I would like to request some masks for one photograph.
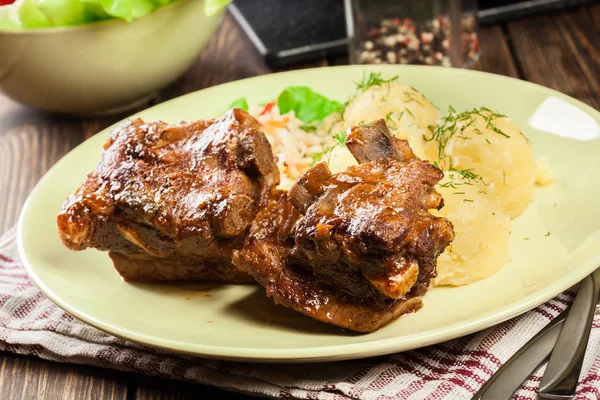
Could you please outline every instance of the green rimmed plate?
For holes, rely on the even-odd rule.
[[[444,341],[480,330],[515,316],[540,304],[576,283],[600,265],[600,212],[596,203],[600,195],[600,113],[569,97],[546,88],[514,79],[473,71],[429,67],[391,66],[379,69],[387,76],[400,75],[400,80],[419,89],[443,110],[450,104],[458,110],[484,105],[509,115],[530,138],[536,156],[548,155],[558,178],[553,185],[536,189],[534,201],[522,216],[513,221],[510,248],[510,260],[497,274],[483,281],[459,288],[434,288],[424,299],[425,307],[416,314],[406,316],[374,333],[363,335],[349,334],[273,304],[258,286],[174,286],[124,283],[114,270],[106,253],[96,251],[72,252],[63,247],[56,231],[56,216],[65,198],[74,191],[97,162],[109,129],[101,132],[75,149],[52,168],[31,193],[20,218],[18,236],[21,256],[30,276],[50,299],[76,317],[111,334],[149,346],[203,357],[260,362],[300,362],[350,359],[397,352]],[[160,119],[173,122],[219,116],[237,97],[246,96],[251,104],[275,98],[288,85],[308,85],[327,96],[344,101],[354,90],[353,82],[360,79],[365,67],[351,66],[286,72],[239,81],[193,93],[150,108],[136,115],[149,120]]]

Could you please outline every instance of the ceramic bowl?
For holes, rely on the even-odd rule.
[[[109,113],[123,110],[146,101],[158,90],[173,82],[190,67],[219,25],[223,12],[207,17],[204,12],[204,0],[180,0],[130,23],[120,20],[111,20],[79,26],[23,30],[0,30],[0,91],[17,102],[46,111],[80,115]]]

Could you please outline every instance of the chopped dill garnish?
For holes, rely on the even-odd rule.
[[[329,164],[331,154],[336,148],[340,147],[345,147],[346,137],[347,135],[345,131],[340,131],[333,134],[332,137],[334,144],[331,146],[320,152],[316,153],[312,156],[312,160],[309,166],[313,166],[319,162],[327,155],[327,164]]]
[[[490,139],[485,138],[486,142],[491,145],[492,143],[488,140]]]
[[[503,179],[503,184],[506,185],[506,178],[505,171],[506,170],[502,169]]]
[[[397,128],[397,124],[395,120],[391,118],[394,113],[390,111],[390,112],[387,113],[385,117],[386,124],[392,129],[396,129]],[[400,120],[403,114],[403,111],[402,114],[397,114],[400,116],[396,119]]]
[[[488,127],[493,130],[493,131],[507,138],[510,138],[510,136],[495,126],[492,125]]]
[[[398,80],[398,76],[393,77],[389,79],[383,79],[381,72],[377,72],[369,71],[367,76],[366,70],[363,74],[361,81],[355,82],[357,89],[363,91],[372,86],[380,86],[383,84],[390,83]]]
[[[463,202],[473,202],[473,200],[469,199],[463,199]]]
[[[543,236],[547,237],[550,236],[550,232],[548,232]]]
[[[424,99],[433,105],[433,107],[439,110],[439,107],[430,100],[421,92],[414,87],[410,86],[410,89],[414,92],[418,94]]]
[[[340,131],[336,133],[331,136],[339,147],[343,147],[347,144],[345,144],[346,140],[346,135],[347,137],[346,131]]]
[[[423,103],[419,100],[414,97],[414,93],[411,92],[413,91],[405,91],[404,94],[405,98],[404,101],[407,102],[414,102],[422,106],[423,106]],[[417,93],[420,93],[414,89],[411,90],[413,90]]]
[[[363,74],[361,80],[357,82],[354,82],[356,86],[356,92],[347,99],[346,102],[342,103],[339,111],[341,115],[343,121],[345,111],[349,104],[355,99],[359,92],[365,91],[367,89],[373,86],[380,86],[394,82],[398,80],[398,75],[388,79],[382,78],[382,72],[367,71],[363,71]],[[386,102],[387,94],[381,99]],[[388,87],[389,90],[389,84]]]
[[[457,185],[461,185],[459,182],[458,184],[452,181],[450,181],[439,185],[440,187],[449,188],[457,189]]]
[[[450,165],[449,171],[454,172],[458,172],[463,180],[467,182],[463,182],[468,185],[472,185],[477,182],[481,182],[488,186],[485,182],[482,177],[474,172],[473,173],[473,169],[466,169],[458,170],[451,166]]]
[[[465,112],[457,113],[453,107],[449,105],[449,110],[447,115],[441,118],[440,124],[434,129],[429,137],[424,136],[424,140],[437,142],[438,152],[438,158],[441,165],[448,167],[449,160],[446,151],[449,141],[455,136],[462,139],[468,139],[465,130],[475,122],[475,115],[483,118],[487,128],[509,139],[510,136],[497,127],[495,121],[499,118],[505,118],[505,114],[496,113],[485,107],[474,108]],[[475,134],[482,135],[483,133],[480,129],[476,127],[472,129]],[[492,143],[486,138],[485,140],[490,144]]]
[[[471,186],[479,182],[483,183],[485,186],[489,186],[481,176],[472,171],[474,169],[467,169],[459,170],[450,165],[447,175],[450,180],[442,184],[438,184],[439,187],[456,189],[460,186],[466,185]],[[434,160],[434,165],[439,168],[439,164]],[[479,191],[479,193],[487,194],[487,192],[483,191]],[[461,192],[457,192],[453,194],[465,194]]]
[[[520,135],[526,140],[529,145],[531,145],[531,142],[527,136],[525,136],[525,134],[521,131],[519,131]]]
[[[384,130],[385,129],[379,128],[380,132],[386,137],[389,138],[389,133]]]
[[[405,108],[403,112],[405,111],[406,112],[415,120],[417,120],[417,119],[413,113],[407,108]]]
[[[466,193],[464,192],[455,192],[452,194],[457,194],[462,195]]]
[[[529,239],[531,238],[527,237],[522,240],[531,240]]]
[[[336,146],[331,146],[323,151],[313,154],[311,163],[310,164],[311,168],[313,166],[322,160],[325,156],[330,156],[331,152],[335,149]],[[327,163],[329,163],[329,157],[328,158]]]
[[[463,129],[465,129],[472,125],[475,121],[475,119],[471,119],[471,120],[468,124],[463,127]]]
[[[471,171],[473,171],[473,169],[466,169],[460,170],[450,169],[453,171],[459,172],[462,176],[463,178],[471,180],[475,180],[480,179],[480,176]]]

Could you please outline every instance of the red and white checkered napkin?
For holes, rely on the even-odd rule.
[[[60,362],[79,363],[212,385],[239,392],[270,397],[288,397],[310,399],[469,399],[492,374],[505,361],[572,301],[573,293],[567,292],[534,310],[500,325],[460,339],[413,351],[363,360],[328,363],[287,365],[238,363],[200,359],[172,354],[143,347],[111,336],[81,322],[63,311],[42,295],[26,274],[18,258],[14,230],[0,239],[0,350],[35,356]],[[576,399],[600,399],[600,313],[597,313]],[[539,370],[518,392],[514,398],[520,400],[537,398],[536,390],[542,377]]]

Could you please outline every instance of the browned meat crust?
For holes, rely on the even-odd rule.
[[[255,278],[266,290],[266,294],[274,299],[275,303],[292,309],[317,320],[359,332],[370,332],[375,330],[401,315],[416,311],[421,308],[422,304],[419,297],[408,297],[402,300],[373,301],[352,296],[324,282],[318,280],[300,264],[296,265],[291,254],[293,245],[266,240],[253,240],[242,249],[234,252],[234,263],[249,269]]]
[[[252,239],[239,251],[234,253],[234,263],[249,270],[275,301],[318,320],[361,332],[370,332],[402,314],[418,310],[421,306],[421,298],[427,291],[434,277],[437,257],[455,237],[449,220],[431,215],[428,210],[442,208],[443,200],[433,187],[443,176],[442,172],[432,165],[415,157],[407,143],[392,137],[384,121],[380,120],[368,126],[352,128],[347,139],[348,148],[361,164],[348,168],[345,172],[333,175],[324,163],[315,166],[301,177],[290,191],[290,201],[303,215],[296,224],[292,239]],[[285,211],[286,207],[279,207],[275,211],[265,214],[266,219]]]
[[[243,245],[256,212],[267,204],[269,194],[279,182],[279,172],[273,158],[272,150],[257,121],[243,110],[234,109],[219,119],[172,125],[162,122],[145,122],[138,118],[116,129],[107,141],[101,162],[76,192],[66,200],[58,217],[59,233],[64,244],[71,249],[80,250],[90,247],[109,251],[116,268],[123,277],[130,280],[210,280],[228,282],[250,282],[252,277],[231,263],[231,251]]]

